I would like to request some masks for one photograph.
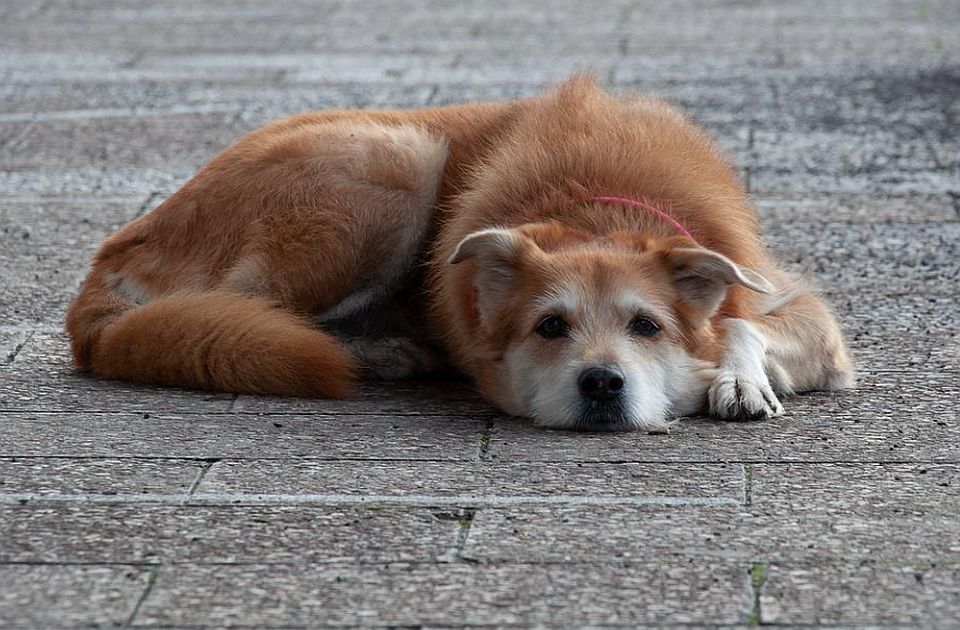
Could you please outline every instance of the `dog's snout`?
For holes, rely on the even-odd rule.
[[[582,372],[578,381],[580,392],[589,399],[600,402],[613,400],[619,396],[625,384],[623,375],[619,370],[609,367],[592,367]]]

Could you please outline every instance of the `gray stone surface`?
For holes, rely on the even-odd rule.
[[[794,223],[775,226],[767,230],[767,240],[783,262],[793,269],[813,274],[821,286],[834,290],[927,293],[955,293],[960,279],[960,222],[844,225],[840,224],[816,224],[817,230],[810,224]]]
[[[697,565],[665,563],[639,567],[611,564],[573,566],[514,564],[480,568],[464,564],[319,567],[171,567],[161,570],[152,594],[141,609],[136,623],[146,625],[306,625],[321,619],[329,625],[537,625],[618,625],[713,622],[733,624],[747,620],[751,604],[746,571],[736,564],[712,562]]]
[[[955,321],[960,292],[930,293],[851,292],[847,293],[834,293],[825,296],[836,312],[840,314],[847,340],[859,369],[866,371],[905,371],[932,372],[960,369],[960,339]]]
[[[184,498],[204,468],[202,462],[178,460],[114,459],[67,459],[43,457],[0,457],[0,499],[9,504],[10,494],[17,498],[21,495],[71,495],[80,500],[93,495],[144,494],[177,494]]]
[[[741,2],[694,0],[680,4],[641,0],[450,3],[345,0],[340,2],[52,0],[0,4],[0,626],[23,628],[94,626],[543,625],[865,627],[952,627],[958,617],[960,438],[958,310],[960,270],[960,9],[955,1]],[[840,316],[862,374],[857,391],[790,398],[783,418],[761,424],[685,419],[667,435],[590,435],[540,430],[493,412],[468,383],[442,380],[368,387],[347,402],[221,395],[98,381],[74,372],[61,321],[99,241],[118,225],[163,200],[216,151],[249,129],[284,114],[324,107],[416,107],[528,96],[575,70],[590,70],[614,90],[650,92],[679,105],[727,150],[755,198],[767,240],[791,268],[810,275]]]
[[[230,394],[207,392],[197,392],[139,386],[133,384],[95,380],[78,372],[74,367],[65,336],[44,327],[30,337],[11,363],[0,367],[0,412],[21,413],[31,411],[51,412],[56,411],[133,411],[143,413],[166,412],[170,413],[223,412],[228,411],[234,397]]]
[[[9,628],[53,628],[97,625],[108,626],[121,626],[130,619],[151,578],[149,570],[138,567],[108,566],[30,565],[0,565],[0,581],[4,586],[0,591],[0,625]]]
[[[315,413],[258,415],[243,413],[140,413],[86,412],[81,416],[63,411],[0,413],[4,429],[0,434],[0,453],[19,456],[152,457],[258,459],[301,457],[317,459],[396,460],[472,460],[477,458],[487,431],[488,421],[466,417],[399,415],[356,415],[326,411],[324,401],[317,401]]]
[[[134,217],[148,201],[148,197],[143,195],[118,196],[113,198],[96,196],[68,200],[46,198],[40,194],[19,196],[0,196],[0,233],[7,239],[15,240],[19,236],[25,246],[54,245],[61,247],[79,246],[89,248],[91,252],[109,234]]]
[[[228,564],[279,564],[425,562],[445,561],[454,551],[463,519],[458,510],[295,506],[193,507],[138,505],[85,505],[48,503],[42,506],[29,505],[4,507],[4,535],[0,541],[0,563],[116,563],[160,565],[169,563]]]
[[[924,563],[932,565],[953,565],[960,562],[960,544],[954,534],[960,476],[959,465],[903,464],[756,464],[748,465],[749,488],[741,506],[719,506],[709,509],[666,510],[661,506],[628,506],[586,508],[573,506],[485,509],[475,514],[462,556],[484,564],[514,561],[549,563],[589,563],[601,560],[629,563],[647,563],[661,560],[694,562],[708,558],[763,564],[771,562],[801,566]]]
[[[376,461],[354,462],[225,460],[214,463],[197,488],[197,497],[201,502],[206,495],[261,495],[280,494],[293,487],[302,495],[348,494],[358,496],[425,497],[424,502],[458,496],[481,505],[499,497],[508,502],[517,498],[548,501],[555,497],[586,501],[599,498],[619,500],[695,499],[708,498],[738,501],[743,491],[740,466],[727,464],[675,465],[628,463],[621,464],[493,463],[482,462],[442,463],[436,462],[398,463]]]
[[[766,569],[766,580],[760,602],[763,618],[773,623],[816,623],[821,622],[855,624],[903,624],[918,627],[949,627],[956,624],[956,611],[960,603],[960,591],[955,587],[960,580],[960,570],[957,566],[906,565],[898,566],[860,566],[852,565],[798,566],[775,564]]]
[[[764,229],[774,229],[785,222],[795,221],[820,224],[826,222],[898,222],[903,223],[927,221],[935,222],[952,221],[959,217],[952,197],[942,195],[872,196],[855,193],[814,195],[810,193],[758,193],[753,196]],[[904,230],[911,227],[904,224]]]
[[[232,409],[239,413],[296,414],[324,412],[343,414],[388,414],[396,416],[421,416],[440,415],[446,417],[454,416],[487,417],[494,414],[489,405],[482,400],[468,382],[458,380],[450,381],[432,381],[426,380],[421,382],[375,383],[364,384],[358,396],[349,399],[319,401],[304,399],[281,400],[274,397],[239,396]]]
[[[33,333],[28,329],[15,329],[1,332],[0,333],[0,365],[6,365],[13,362]]]
[[[171,194],[194,173],[195,169],[182,165],[168,169],[136,167],[120,167],[107,170],[96,166],[86,166],[74,168],[63,168],[49,167],[0,171],[0,194],[9,195],[42,194],[61,195],[69,198],[75,195],[87,196],[107,189],[114,195],[146,195],[159,191]]]
[[[218,112],[209,114],[81,120],[50,120],[41,125],[26,123],[0,122],[0,142],[4,142],[14,157],[7,159],[9,166],[16,168],[82,167],[94,160],[104,167],[123,166],[159,167],[164,165],[183,166],[197,168],[249,129],[236,121],[238,112]],[[129,138],[141,138],[138,143],[130,143]]]

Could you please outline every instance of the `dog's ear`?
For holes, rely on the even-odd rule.
[[[700,247],[684,247],[666,250],[664,255],[683,300],[692,307],[705,319],[714,314],[725,297],[728,285],[739,285],[761,293],[771,293],[776,289],[769,281],[757,272],[738,265],[722,254]]]
[[[471,233],[460,242],[448,262],[453,265],[475,257],[477,264],[477,273],[474,280],[478,294],[477,306],[482,314],[495,305],[506,303],[518,270],[521,265],[536,258],[542,251],[533,240],[513,229],[491,228]]]

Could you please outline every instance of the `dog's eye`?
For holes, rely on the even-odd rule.
[[[658,324],[649,318],[642,316],[637,316],[631,321],[630,326],[631,332],[637,335],[645,337],[651,337],[655,335],[661,330]]]
[[[560,316],[550,315],[541,320],[536,329],[537,334],[546,339],[554,339],[565,335],[567,331],[567,324]]]

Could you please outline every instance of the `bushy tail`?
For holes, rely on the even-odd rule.
[[[242,393],[288,395],[314,397],[342,397],[349,393],[355,383],[357,368],[354,359],[333,337],[312,327],[307,320],[272,305],[265,299],[226,291],[184,292],[161,297],[138,307],[118,300],[94,273],[87,280],[67,316],[67,328],[78,367],[104,378]]]

